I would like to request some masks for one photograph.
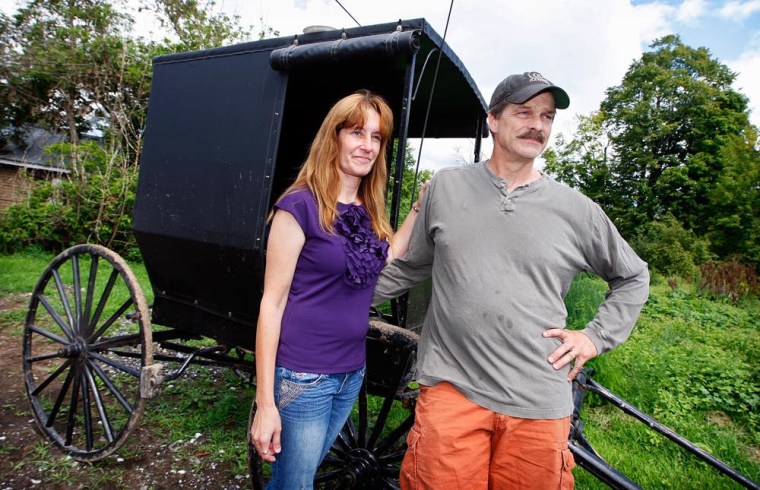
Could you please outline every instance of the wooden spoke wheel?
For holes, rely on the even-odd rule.
[[[134,275],[122,258],[107,248],[88,244],[74,246],[61,253],[49,264],[36,285],[25,321],[23,343],[23,367],[27,392],[35,419],[41,432],[56,445],[77,460],[88,461],[103,459],[118,449],[138,422],[144,409],[145,399],[141,395],[140,385],[142,368],[152,364],[152,347],[149,310],[144,296]]]
[[[418,393],[417,389],[410,385],[414,375],[418,335],[407,330],[372,320],[367,338],[367,374],[351,416],[319,468],[315,480],[315,488],[399,489],[399,470],[406,448],[406,435],[414,420],[414,407]],[[270,465],[259,458],[251,442],[250,431],[256,409],[253,405],[249,418],[248,457],[253,486],[257,490],[265,488],[270,474]]]

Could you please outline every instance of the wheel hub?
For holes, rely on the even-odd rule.
[[[350,487],[358,487],[374,478],[378,472],[378,462],[373,453],[365,448],[354,448],[349,452],[346,467],[344,471],[344,476],[346,481]]]
[[[80,337],[76,337],[73,342],[65,346],[59,350],[59,356],[66,358],[79,358],[87,352],[87,344],[85,340]]]

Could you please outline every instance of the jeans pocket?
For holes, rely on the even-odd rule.
[[[278,368],[279,372],[280,381],[278,389],[279,390],[278,409],[282,409],[294,400],[305,390],[318,384],[321,380],[325,378],[325,375],[321,374],[291,371],[285,368]]]

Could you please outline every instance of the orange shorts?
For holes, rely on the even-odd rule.
[[[402,489],[542,489],[574,489],[574,479],[572,473],[575,463],[567,444],[570,426],[570,417],[554,420],[516,418],[499,414],[471,402],[449,383],[443,382],[431,387],[422,385],[416,408],[415,422],[407,437],[408,448],[402,464],[400,479]]]

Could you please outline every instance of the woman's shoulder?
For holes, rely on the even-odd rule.
[[[316,199],[308,188],[297,188],[287,191],[277,202],[275,207],[284,208],[295,205],[299,205],[316,206]]]

